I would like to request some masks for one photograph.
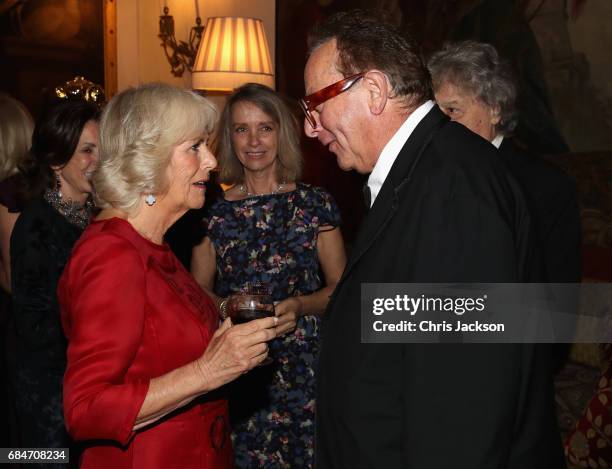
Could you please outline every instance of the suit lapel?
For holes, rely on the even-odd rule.
[[[363,221],[353,246],[352,254],[349,259],[343,276],[347,276],[354,266],[365,253],[387,224],[391,220],[396,208],[393,204],[393,193],[394,187],[388,177],[382,187],[376,199],[374,204],[367,214]]]
[[[448,119],[435,105],[416,127],[398,155],[372,207],[363,221],[353,247],[352,252],[342,276],[336,288],[329,306],[331,306],[337,292],[349,276],[354,268],[384,230],[398,209],[400,192],[408,187],[412,174],[418,163],[425,149],[431,140],[434,134]]]

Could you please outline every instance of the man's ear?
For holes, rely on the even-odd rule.
[[[499,106],[495,106],[490,109],[491,123],[491,125],[495,126],[498,125],[501,120],[500,110]]]
[[[386,74],[378,70],[369,70],[363,78],[368,95],[368,105],[371,113],[375,115],[381,114],[385,108],[391,92],[391,85]]]

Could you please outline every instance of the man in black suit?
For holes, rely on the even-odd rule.
[[[489,143],[450,120],[434,105],[429,73],[417,53],[417,46],[399,35],[393,27],[365,13],[356,11],[334,15],[316,27],[309,40],[310,55],[305,70],[306,97],[300,102],[306,114],[305,131],[333,151],[341,168],[369,174],[370,208],[355,241],[348,264],[328,306],[318,372],[316,427],[316,463],[318,468],[536,469],[561,467],[562,457],[552,404],[548,359],[531,344],[361,344],[360,317],[361,283],[392,282],[514,282],[524,280],[531,269],[531,230],[524,197]]]
[[[503,161],[524,192],[534,228],[538,250],[542,262],[540,280],[549,282],[562,283],[579,282],[581,269],[580,249],[581,243],[581,231],[575,182],[558,168],[538,157],[520,148],[511,136],[516,124],[516,87],[508,64],[500,58],[494,47],[488,44],[470,41],[447,44],[430,58],[428,66],[431,73],[436,101],[440,107],[452,120],[460,123],[490,142],[497,148]]]

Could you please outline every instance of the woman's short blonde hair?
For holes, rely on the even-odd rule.
[[[6,94],[0,92],[0,180],[3,180],[17,172],[18,165],[27,155],[32,142],[32,135],[34,124],[32,118],[26,108],[18,101]]]
[[[205,98],[191,91],[160,83],[153,83],[126,90],[115,96],[107,105],[102,115],[100,127],[100,162],[93,178],[96,202],[100,208],[115,208],[131,213],[138,209],[142,194],[163,194],[167,189],[168,182],[165,175],[174,147],[188,140],[212,133],[218,116],[215,106]]]
[[[233,106],[241,102],[249,102],[254,104],[273,119],[279,125],[277,152],[277,178],[279,182],[294,182],[301,176],[302,162],[302,156],[299,141],[299,134],[297,120],[278,94],[264,85],[249,83],[237,89],[230,97],[221,115],[216,150],[220,168],[220,182],[228,184],[238,183],[244,181],[244,170],[235,153],[232,138],[232,116]]]

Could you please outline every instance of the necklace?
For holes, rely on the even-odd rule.
[[[273,195],[277,194],[282,191],[285,187],[286,183],[282,182],[283,183],[279,183],[277,187],[272,192],[265,194],[267,193],[253,193],[249,192],[244,184],[240,184],[238,188],[239,191],[247,196],[252,197],[257,197],[265,195]]]
[[[82,229],[84,229],[88,224],[90,220],[93,207],[93,202],[89,199],[82,205],[70,199],[64,200],[60,192],[56,190],[47,189],[44,194],[44,200],[62,215],[66,218],[68,222]]]

